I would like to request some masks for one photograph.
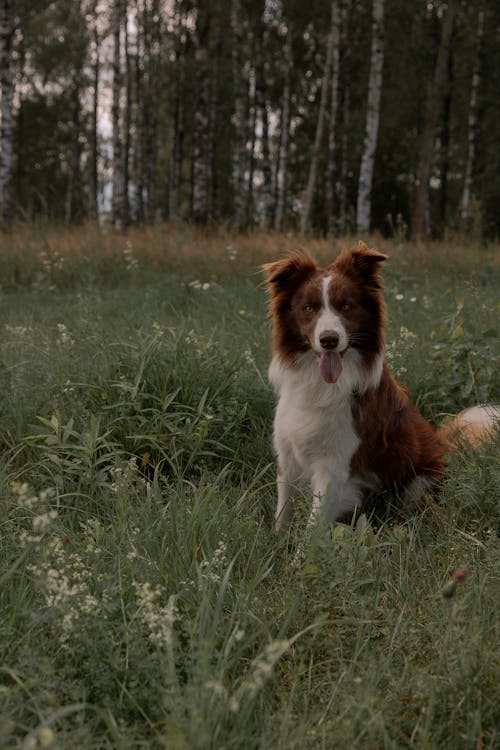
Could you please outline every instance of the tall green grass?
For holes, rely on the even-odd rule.
[[[22,283],[9,281],[0,294],[0,439],[3,449],[1,470],[0,667],[0,746],[8,748],[401,748],[496,748],[500,742],[499,637],[498,453],[493,444],[480,455],[465,451],[451,462],[441,493],[441,504],[413,516],[362,516],[355,526],[336,526],[331,537],[321,536],[298,568],[292,561],[304,529],[299,522],[286,540],[276,540],[271,527],[275,501],[271,430],[274,399],[265,379],[270,347],[265,298],[255,266],[234,259],[231,274],[206,259],[201,264],[153,270],[142,262],[113,275],[90,273],[84,278],[27,274]],[[391,363],[426,416],[433,420],[477,401],[500,401],[497,356],[498,279],[479,257],[475,272],[457,257],[444,276],[442,258],[427,258],[422,268],[400,248],[386,274],[390,324],[387,339]]]

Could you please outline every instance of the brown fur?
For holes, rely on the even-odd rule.
[[[446,449],[446,444],[427,421],[421,416],[411,401],[407,391],[394,377],[385,363],[379,386],[357,397],[354,412],[356,430],[360,439],[360,445],[351,463],[351,472],[355,476],[377,475],[387,488],[406,486],[415,476],[421,476],[431,479],[438,479],[442,474]]]

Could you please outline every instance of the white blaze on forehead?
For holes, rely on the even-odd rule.
[[[314,346],[317,351],[321,351],[320,336],[327,331],[334,332],[339,336],[339,343],[336,351],[342,352],[347,348],[348,338],[346,330],[341,319],[335,312],[330,304],[329,295],[329,286],[332,276],[325,276],[322,281],[322,306],[314,331]]]

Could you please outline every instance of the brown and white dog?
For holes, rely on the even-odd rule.
[[[286,529],[294,511],[293,492],[305,482],[311,484],[313,497],[310,524],[320,519],[331,522],[361,506],[365,493],[395,488],[410,502],[416,502],[435,481],[442,477],[446,452],[459,436],[465,423],[476,436],[484,435],[493,429],[498,412],[488,407],[472,407],[438,432],[422,417],[411,402],[407,391],[393,376],[384,357],[384,334],[386,314],[379,268],[388,257],[359,241],[357,247],[342,252],[333,264],[321,270],[311,258],[297,255],[265,265],[274,333],[269,377],[279,396],[274,423],[274,445],[278,460],[278,499],[275,525],[278,531]]]

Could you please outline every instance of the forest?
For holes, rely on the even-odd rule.
[[[336,235],[374,231],[386,235],[437,239],[456,232],[482,239],[496,239],[499,233],[500,161],[500,4],[494,0],[417,0],[136,0],[0,0],[0,207],[2,228],[9,229],[16,222],[40,221],[73,224],[97,218],[120,229],[161,221],[228,226],[231,230],[268,229]]]

